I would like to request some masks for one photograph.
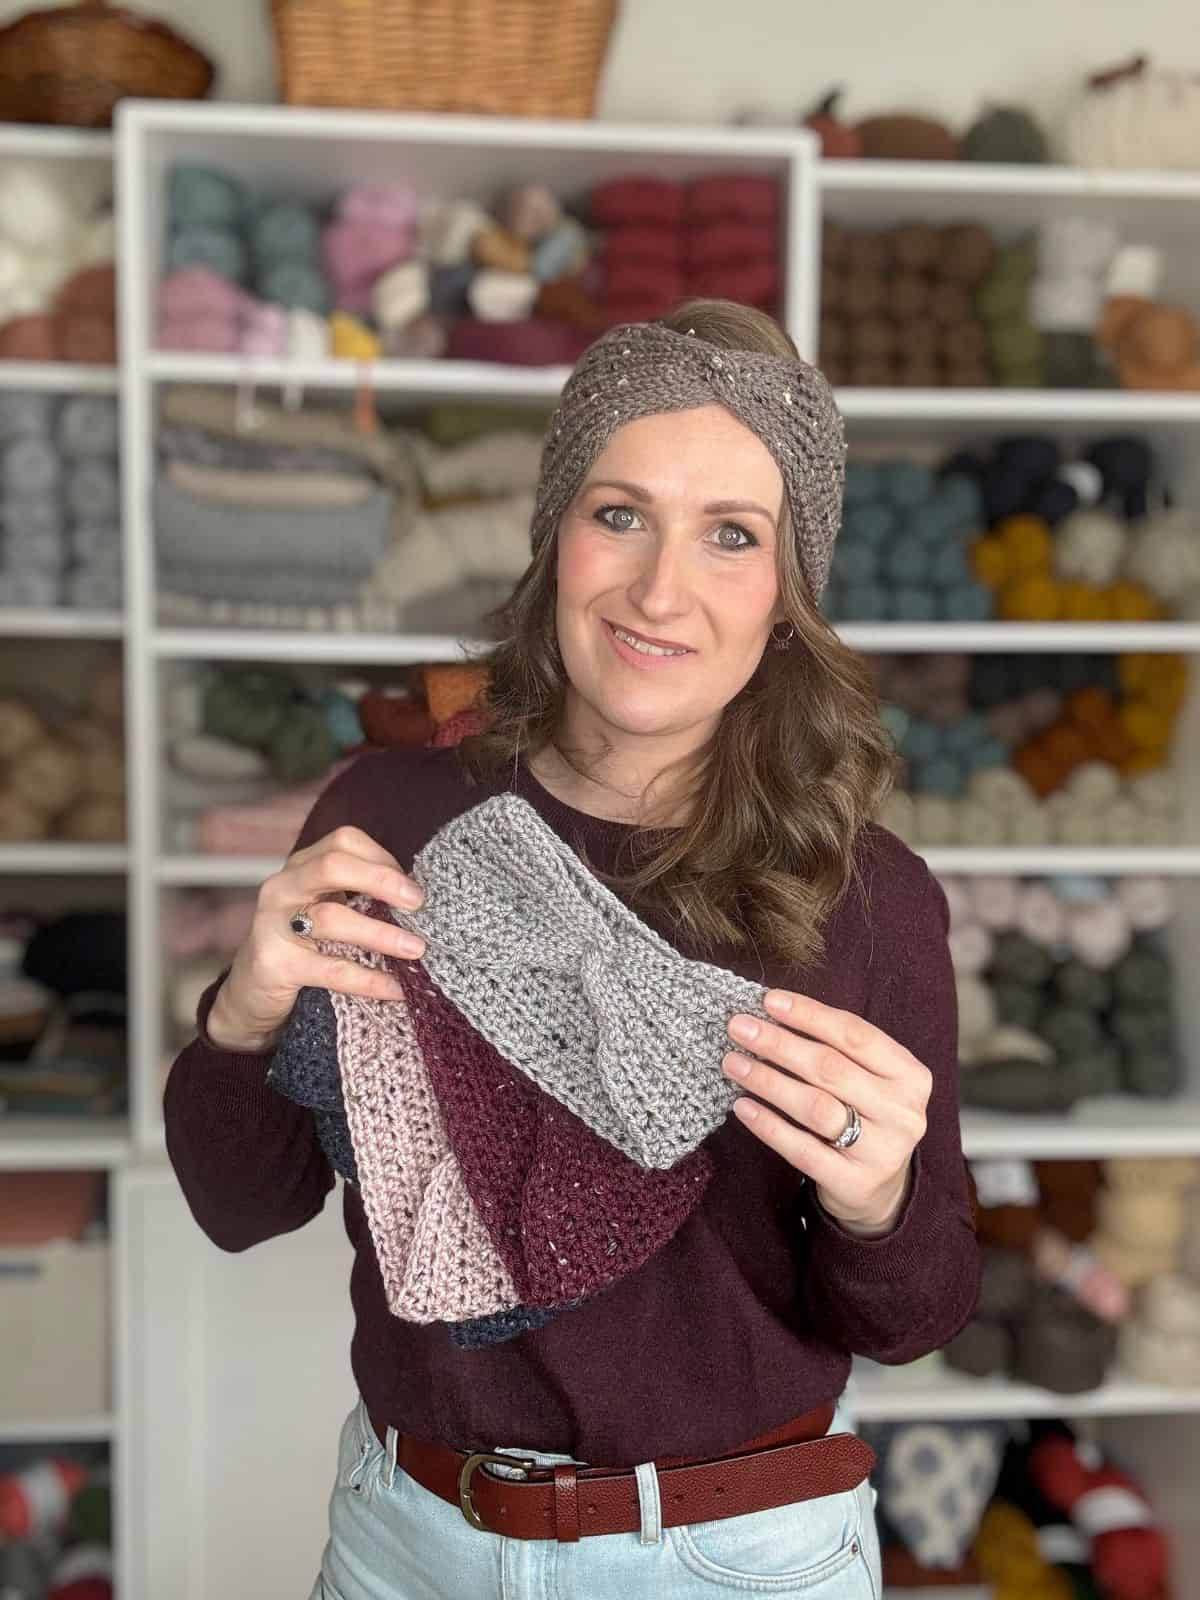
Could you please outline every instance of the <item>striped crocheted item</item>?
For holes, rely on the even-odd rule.
[[[471,1027],[420,967],[352,947],[321,942],[323,950],[393,974],[406,987],[406,1002],[382,1002],[311,989],[302,991],[268,1075],[276,1090],[316,1110],[318,1136],[335,1170],[359,1186],[390,1309],[408,1321],[448,1321],[453,1340],[468,1349],[493,1344],[539,1326],[633,1271],[669,1240],[698,1203],[712,1170],[707,1153],[697,1150],[670,1172],[647,1171],[623,1156],[509,1066]],[[361,897],[350,903],[359,910],[388,921],[386,907]]]
[[[393,919],[427,939],[423,965],[449,999],[500,1054],[631,1159],[646,1167],[671,1168],[722,1124],[741,1089],[723,1076],[720,1063],[729,1046],[726,1023],[737,1010],[765,1017],[762,987],[722,968],[682,956],[624,905],[523,799],[502,793],[447,822],[417,855],[411,872],[427,896],[418,912],[391,911]]]

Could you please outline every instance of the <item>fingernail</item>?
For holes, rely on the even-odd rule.
[[[403,936],[395,942],[395,949],[397,954],[406,959],[419,959],[423,956],[426,947],[423,939]]]
[[[756,1038],[760,1030],[760,1024],[751,1017],[739,1015],[731,1019],[728,1028],[730,1035],[737,1039],[748,1042]]]
[[[406,910],[418,910],[424,902],[424,894],[418,889],[404,891],[397,899],[396,904]]]
[[[764,1003],[767,1008],[775,1012],[786,1013],[792,1008],[792,997],[785,991],[770,990],[765,994]]]
[[[752,1066],[743,1058],[730,1055],[723,1060],[723,1068],[725,1072],[740,1079],[748,1077]]]
[[[733,1108],[735,1113],[744,1121],[751,1122],[758,1118],[759,1108],[750,1098],[736,1101]]]

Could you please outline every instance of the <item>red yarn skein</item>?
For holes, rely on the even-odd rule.
[[[1167,1546],[1162,1532],[1152,1524],[1150,1508],[1134,1481],[1110,1463],[1090,1468],[1073,1440],[1061,1435],[1049,1435],[1031,1449],[1027,1464],[1031,1479],[1052,1504],[1069,1514],[1072,1521],[1088,1541],[1093,1575],[1106,1600],[1159,1600],[1165,1591],[1167,1572]]]

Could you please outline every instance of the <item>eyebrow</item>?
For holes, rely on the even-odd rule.
[[[701,509],[704,515],[725,515],[750,512],[760,514],[774,527],[776,523],[776,516],[757,502],[729,500],[719,500],[706,505]],[[644,504],[652,503],[655,496],[642,486],[625,480],[592,480],[584,485],[584,489],[605,488],[615,489]]]

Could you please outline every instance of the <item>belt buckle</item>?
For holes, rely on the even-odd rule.
[[[471,1498],[471,1479],[480,1466],[497,1464],[521,1468],[526,1471],[537,1470],[537,1461],[531,1458],[521,1458],[498,1452],[483,1451],[470,1454],[460,1470],[458,1482],[459,1504],[465,1518],[471,1526],[481,1531],[494,1531],[480,1517]]]

